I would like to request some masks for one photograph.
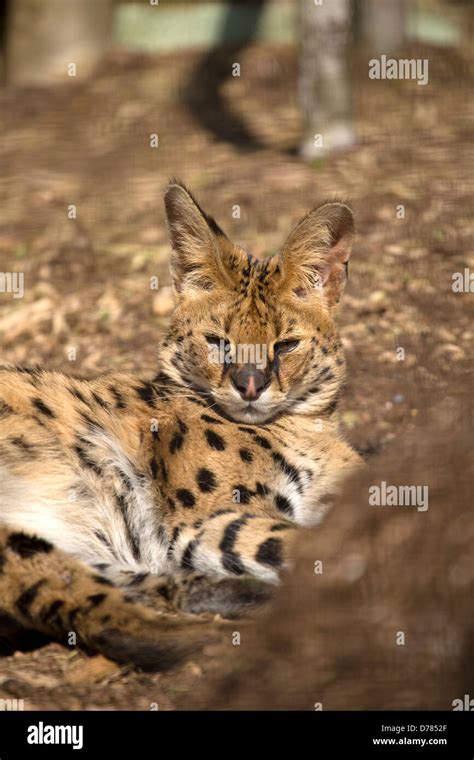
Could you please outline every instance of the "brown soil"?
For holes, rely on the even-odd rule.
[[[150,287],[150,278],[157,274],[161,285],[169,284],[167,264],[169,254],[161,195],[170,176],[182,177],[230,236],[259,256],[277,249],[294,222],[315,203],[335,195],[351,201],[356,214],[358,235],[340,321],[349,362],[349,380],[342,411],[348,438],[363,451],[374,452],[392,445],[408,425],[416,428],[419,407],[427,388],[435,405],[443,401],[452,383],[467,383],[472,337],[472,294],[452,292],[452,273],[474,268],[474,254],[468,243],[472,228],[472,103],[467,51],[415,49],[405,57],[430,57],[430,83],[425,88],[413,82],[376,82],[368,79],[366,60],[355,60],[352,69],[357,147],[314,166],[303,165],[294,152],[300,126],[295,94],[297,65],[294,51],[261,46],[248,48],[240,59],[245,76],[226,82],[221,92],[265,148],[240,147],[211,135],[177,97],[197,60],[193,53],[143,59],[116,52],[90,82],[48,92],[5,91],[0,94],[2,121],[0,128],[0,271],[25,272],[25,295],[21,300],[0,293],[1,362],[42,365],[84,375],[111,368],[149,370],[154,366],[158,339],[167,317],[158,315],[160,298]],[[144,675],[52,644],[34,652],[19,653],[0,662],[0,698],[23,698],[27,709],[173,709],[187,705],[194,693],[218,674],[223,665],[222,647],[211,645],[194,661],[167,675]],[[232,219],[233,205],[241,205],[241,220]],[[149,148],[152,133],[159,135],[159,148]],[[67,219],[70,205],[76,205],[77,219]],[[405,206],[405,219],[396,218],[399,205]],[[71,347],[76,349],[76,361],[69,361]],[[396,358],[401,347],[405,359]]]

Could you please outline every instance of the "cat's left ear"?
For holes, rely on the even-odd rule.
[[[176,180],[169,184],[164,197],[167,222],[172,246],[172,254],[170,264],[173,285],[176,292],[209,290],[219,279],[226,279],[222,260],[221,247],[228,240],[224,233],[213,219],[205,213],[189,190],[180,182]]]
[[[286,287],[290,288],[296,296],[303,298],[311,297],[317,289],[321,292],[325,302],[330,309],[337,304],[343,292],[348,274],[348,265],[354,238],[354,222],[352,210],[345,204],[340,202],[326,203],[307,214],[297,225],[289,236],[281,252],[283,281]]]

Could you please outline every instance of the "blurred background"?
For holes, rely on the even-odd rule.
[[[28,365],[37,363],[83,375],[110,369],[154,370],[157,344],[172,306],[168,272],[169,251],[162,198],[169,177],[179,176],[230,236],[257,257],[275,252],[298,219],[315,204],[338,195],[352,204],[356,215],[357,237],[339,320],[349,364],[349,380],[341,409],[346,435],[365,454],[377,452],[415,427],[424,396],[434,408],[445,403],[454,385],[468,387],[473,333],[469,275],[474,270],[473,227],[472,58],[473,5],[463,0],[193,0],[140,0],[0,0],[0,361]],[[72,656],[52,647],[39,662],[30,700],[42,708],[54,703],[51,670],[63,673]],[[411,60],[427,77],[371,78],[372,62]],[[112,692],[87,691],[87,700],[62,682],[57,704],[71,707],[109,704]],[[24,292],[11,292],[14,274],[24,276]],[[464,290],[453,292],[453,276],[463,274]],[[190,671],[179,688],[191,688],[198,675]],[[129,693],[122,680],[117,686],[117,705]],[[163,703],[176,705],[171,686]],[[17,693],[28,693],[24,680]]]

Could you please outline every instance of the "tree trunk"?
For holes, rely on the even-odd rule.
[[[407,18],[407,5],[406,0],[365,0],[361,5],[361,21],[364,40],[373,54],[389,54],[403,45],[406,36]]]
[[[8,83],[16,85],[48,85],[67,80],[71,77],[83,78],[91,72],[106,50],[110,35],[113,5],[113,0],[36,0],[14,0],[10,8],[7,33],[6,74]]]
[[[303,139],[300,150],[301,155],[308,160],[321,157],[329,152],[347,147],[353,144],[355,140],[351,120],[350,91],[347,73],[348,66],[347,49],[351,26],[350,0],[333,0],[318,5],[312,0],[300,0],[301,46],[299,94],[303,117]]]

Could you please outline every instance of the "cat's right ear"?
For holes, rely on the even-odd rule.
[[[222,263],[219,251],[219,239],[227,240],[224,233],[213,219],[203,211],[189,190],[180,181],[172,181],[166,191],[164,198],[167,222],[173,251],[170,264],[173,286],[178,293],[188,290],[210,290],[218,275],[222,270]]]
[[[319,206],[304,217],[290,234],[281,252],[284,275],[289,286],[298,297],[305,298],[320,292],[329,308],[333,308],[338,302],[343,292],[347,278],[349,260],[351,253],[354,236],[354,222],[352,210],[344,203],[336,200]]]

